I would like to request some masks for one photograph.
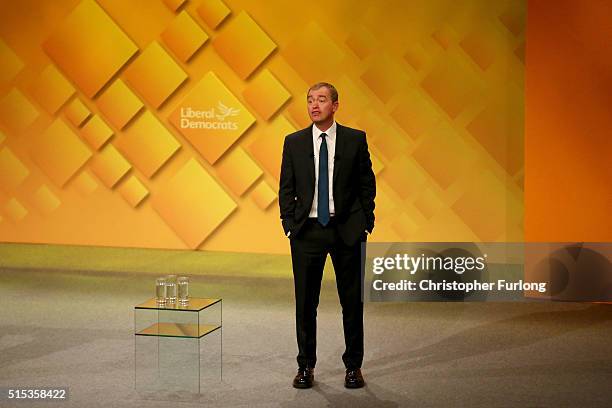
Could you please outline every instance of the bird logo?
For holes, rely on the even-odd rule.
[[[229,107],[225,105],[221,102],[219,100],[217,107],[217,108],[220,113],[215,114],[216,118],[220,121],[224,121],[226,117],[237,116],[240,111],[241,110],[235,108]]]

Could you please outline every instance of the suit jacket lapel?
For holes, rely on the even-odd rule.
[[[301,150],[305,152],[305,159],[308,164],[308,172],[310,179],[312,187],[312,193],[314,194],[315,175],[314,158],[313,136],[312,127],[305,129],[304,136],[302,140],[303,146],[303,150]]]
[[[340,165],[340,161],[342,157],[343,149],[345,140],[344,127],[337,123],[336,134],[335,155],[333,159],[334,160],[333,181],[333,185],[336,186],[336,182]]]

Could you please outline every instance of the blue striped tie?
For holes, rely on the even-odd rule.
[[[328,163],[328,150],[326,140],[326,134],[322,133],[320,137],[322,138],[319,154],[319,167],[318,190],[317,215],[318,222],[323,226],[327,226],[330,220],[329,207],[329,186]]]

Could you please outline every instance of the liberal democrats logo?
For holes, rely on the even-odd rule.
[[[198,81],[177,106],[173,110],[168,119],[173,126],[184,136],[209,163],[213,164],[255,123],[256,119],[240,101],[219,79],[213,72],[208,72]]]
[[[206,110],[200,110],[189,107],[181,107],[180,112],[180,129],[206,129],[229,130],[234,130],[238,129],[238,123],[230,119],[240,114],[240,109],[230,107],[218,100],[217,106]]]

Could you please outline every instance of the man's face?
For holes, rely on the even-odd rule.
[[[324,123],[328,121],[333,120],[333,116],[338,107],[338,102],[332,102],[330,91],[326,86],[324,86],[314,90],[309,91],[307,99],[308,112],[311,120],[315,123]]]

